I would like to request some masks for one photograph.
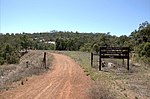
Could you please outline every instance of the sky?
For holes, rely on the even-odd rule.
[[[0,33],[20,33],[24,32],[28,33],[41,32],[48,32],[52,30],[65,31],[71,31],[76,32],[74,31],[82,32],[105,33],[110,32],[111,35],[115,35],[119,36],[124,35],[130,35],[131,32],[138,28],[141,23],[146,21],[150,22],[150,0],[0,0]]]

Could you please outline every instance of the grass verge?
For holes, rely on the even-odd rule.
[[[43,67],[43,63],[44,51],[28,51],[30,52],[26,54],[20,59],[20,63],[18,64],[1,65],[0,66],[0,91],[4,91],[15,87],[11,85],[13,84],[11,83],[19,81],[21,82],[18,84],[23,85],[25,80],[26,82],[27,80],[27,78],[25,77],[29,77],[33,75],[38,75],[44,72],[48,71],[48,69],[51,69],[51,63],[53,59],[52,55],[47,51],[47,56],[46,69],[44,65]]]
[[[93,80],[96,81],[101,81],[99,82],[104,83],[108,84],[104,86],[111,86],[108,88],[110,89],[109,92],[110,94],[115,96],[115,99],[146,99],[150,98],[150,95],[147,93],[150,93],[150,66],[140,65],[142,64],[136,63],[132,63],[132,60],[130,63],[130,71],[127,71],[126,68],[121,66],[122,61],[118,60],[108,60],[106,61],[110,61],[116,64],[117,63],[116,67],[112,70],[108,71],[98,71],[97,69],[93,68],[91,68],[90,63],[90,53],[77,51],[62,51],[58,52],[69,56],[72,58],[84,68],[84,71],[88,74],[86,75],[90,75]],[[97,88],[95,86],[98,84],[94,85],[93,86],[92,92],[95,92],[95,95],[98,95],[95,90],[104,89],[104,88],[97,87],[99,89],[95,89]],[[107,93],[108,92],[107,87],[106,90],[103,90]],[[100,84],[101,87],[104,85],[102,85]],[[94,99],[98,99],[100,98],[96,98]]]

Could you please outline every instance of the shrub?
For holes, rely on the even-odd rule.
[[[148,42],[146,43],[145,43],[142,51],[142,55],[145,55],[146,57],[150,57],[150,43]]]
[[[0,57],[0,65],[2,65],[6,62],[5,61],[3,57]]]

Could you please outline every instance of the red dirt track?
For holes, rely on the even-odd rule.
[[[53,66],[53,70],[47,72],[39,76],[34,76],[28,81],[25,84],[18,87],[12,90],[7,91],[0,94],[0,99],[89,99],[88,96],[88,89],[90,88],[91,84],[92,81],[91,81],[90,77],[86,76],[86,75],[83,70],[74,60],[67,56],[59,54],[53,54],[55,53],[51,54],[54,56]]]

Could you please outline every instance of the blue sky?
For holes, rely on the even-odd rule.
[[[146,21],[150,22],[150,0],[0,0],[0,33],[15,33],[30,32],[30,33],[37,32],[48,32],[52,30],[65,31],[69,31],[90,32],[98,32],[105,33],[110,32],[110,34],[119,36],[122,35],[128,35],[133,31],[138,28],[139,24],[145,21]]]

